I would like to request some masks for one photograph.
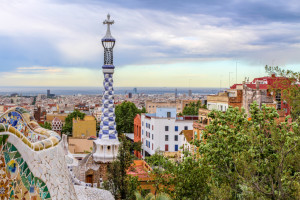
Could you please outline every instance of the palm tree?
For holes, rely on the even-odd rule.
[[[171,200],[171,197],[168,195],[164,193],[157,194],[156,196],[151,193],[148,194],[143,198],[141,194],[137,191],[135,192],[136,200]]]

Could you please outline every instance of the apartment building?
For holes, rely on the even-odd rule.
[[[146,100],[146,107],[147,113],[155,113],[157,108],[176,108],[176,109],[178,113],[182,113],[185,106],[186,106],[190,103],[193,102],[197,103],[195,102],[199,101],[199,99],[195,100],[196,99],[191,100],[186,99],[182,100],[168,100],[160,101]]]
[[[179,135],[182,130],[193,130],[193,121],[198,120],[198,116],[189,116],[177,117],[177,112],[176,108],[157,108],[156,113],[150,114],[141,114],[141,128],[142,150],[142,155],[143,157],[147,156],[152,155],[157,151],[162,152],[177,152],[182,144],[181,143],[183,135]]]
[[[228,92],[220,92],[216,95],[208,95],[207,98],[207,106],[208,110],[217,110],[225,112],[228,108],[228,104],[229,100]]]

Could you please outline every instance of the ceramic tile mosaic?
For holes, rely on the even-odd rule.
[[[45,139],[45,136],[40,136],[42,135],[37,134],[31,130],[25,121],[24,119],[23,121],[22,115],[18,112],[14,111],[10,111],[12,112],[9,112],[0,117],[0,123],[6,124],[11,126],[15,128],[19,131],[25,136],[33,143],[42,139]]]
[[[0,135],[0,175],[1,179],[0,184],[0,199],[21,199],[42,200],[51,199],[51,196],[49,192],[48,188],[44,182],[40,178],[35,177],[29,168],[27,163],[22,157],[15,146],[6,140],[10,137],[7,135]]]

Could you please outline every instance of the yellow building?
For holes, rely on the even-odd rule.
[[[96,137],[96,121],[95,117],[90,115],[86,115],[83,120],[77,119],[73,119],[73,129],[72,134],[74,138],[87,138],[92,136]]]

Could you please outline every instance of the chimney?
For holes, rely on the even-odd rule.
[[[272,78],[276,78],[276,74],[274,73],[272,73],[271,76]]]
[[[256,89],[259,90],[259,86],[260,84],[258,80],[256,83]]]

